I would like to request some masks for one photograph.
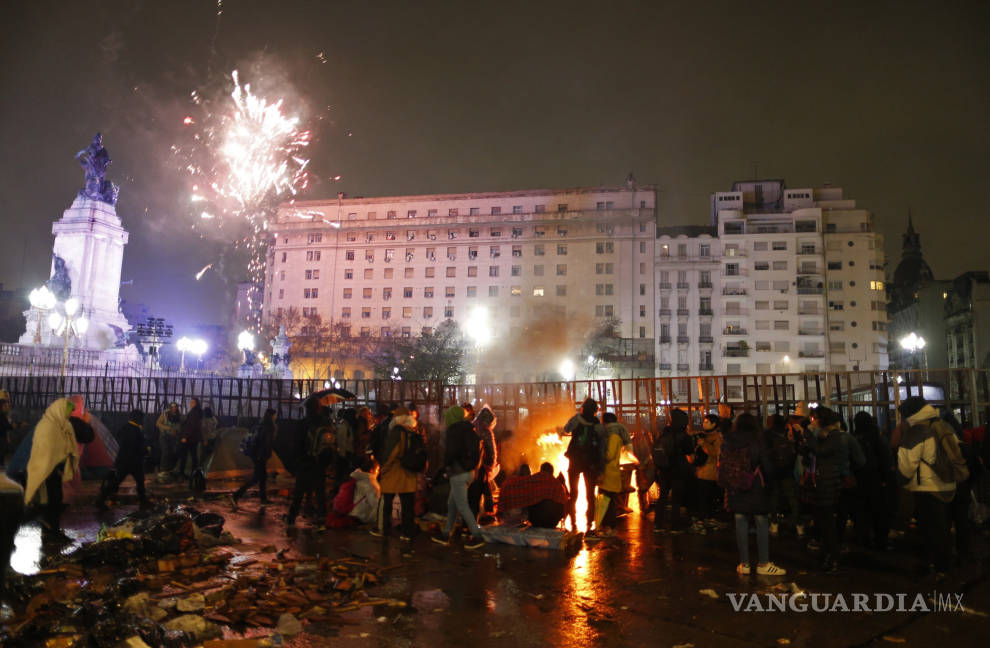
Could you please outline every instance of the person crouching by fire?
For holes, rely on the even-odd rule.
[[[568,486],[570,493],[569,515],[573,526],[576,530],[576,503],[579,479],[584,478],[587,504],[587,530],[592,530],[594,519],[596,485],[603,468],[604,452],[601,451],[601,437],[597,429],[600,422],[596,416],[598,406],[595,400],[588,398],[582,404],[580,412],[572,417],[564,426],[564,431],[572,436],[565,454],[568,459]]]

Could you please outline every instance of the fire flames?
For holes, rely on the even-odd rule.
[[[548,461],[552,464],[557,472],[567,475],[569,460],[565,455],[566,447],[563,436],[556,432],[548,432],[539,436],[536,443],[542,454],[540,462]],[[564,522],[566,528],[582,532],[587,532],[587,507],[586,488],[583,480],[578,480],[578,489],[575,507],[576,511],[575,516],[576,528],[572,528],[571,518],[567,515]],[[568,481],[568,491],[572,486]]]

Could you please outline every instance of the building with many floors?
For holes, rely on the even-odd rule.
[[[362,198],[299,202],[278,209],[265,277],[263,317],[267,323],[294,306],[303,317],[316,315],[350,335],[365,337],[414,336],[430,331],[445,319],[455,320],[471,336],[492,348],[519,348],[515,356],[527,357],[527,331],[551,331],[553,335],[529,356],[533,359],[548,346],[572,344],[604,321],[618,320],[620,345],[612,364],[623,367],[623,376],[654,376],[655,296],[653,284],[656,232],[656,202],[654,186],[638,186],[631,176],[625,185],[571,189]],[[551,366],[537,366],[535,360],[509,370],[496,364],[486,370],[491,380],[523,380],[548,373],[564,358],[556,358]],[[334,369],[336,376],[365,377],[370,368],[357,365]]]

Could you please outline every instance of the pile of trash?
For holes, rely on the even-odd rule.
[[[293,558],[268,546],[250,555],[227,546],[238,541],[222,529],[223,516],[183,508],[173,508],[131,515],[101,532],[99,540],[57,558],[36,575],[15,577],[8,585],[7,597],[16,615],[0,628],[0,645],[10,648],[25,647],[72,648],[81,646],[142,648],[146,646],[179,647],[248,634],[292,636],[304,630],[303,623],[334,623],[340,613],[371,605],[404,607],[406,602],[369,596],[365,589],[381,582],[383,573],[359,559]]]

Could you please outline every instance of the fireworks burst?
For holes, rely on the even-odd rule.
[[[296,195],[309,185],[308,160],[303,154],[311,139],[311,132],[300,126],[300,118],[285,114],[283,99],[271,100],[252,93],[250,84],[241,84],[237,70],[230,73],[234,88],[219,105],[194,91],[190,95],[192,102],[203,111],[201,116],[187,115],[181,120],[189,135],[188,145],[173,147],[173,152],[181,157],[183,170],[193,179],[189,200],[197,205],[199,228],[230,229],[228,240],[248,253],[247,274],[252,282],[263,283],[268,237],[268,222],[279,203]],[[201,277],[207,266],[195,278]]]

